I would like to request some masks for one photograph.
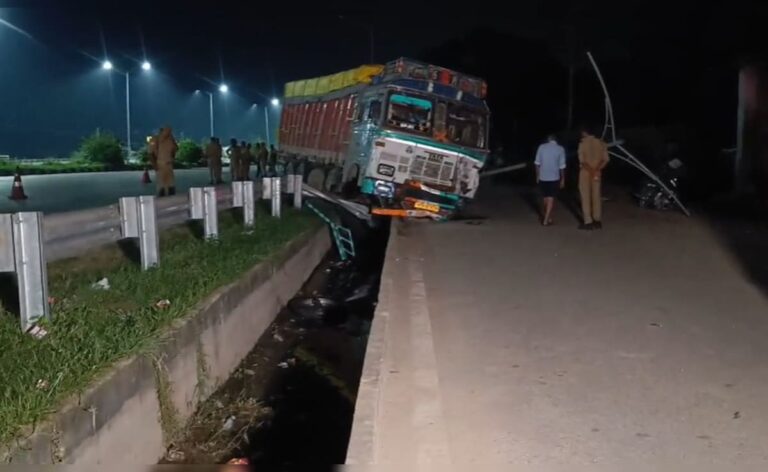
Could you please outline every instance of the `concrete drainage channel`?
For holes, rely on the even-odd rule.
[[[374,229],[355,228],[359,256],[350,263],[340,262],[334,250],[326,257],[303,287],[282,311],[234,373],[198,410],[179,439],[170,446],[162,463],[180,464],[223,463],[235,458],[246,458],[255,469],[296,464],[339,464],[344,462],[350,433],[355,402],[371,321],[375,307],[389,228],[387,221]]]

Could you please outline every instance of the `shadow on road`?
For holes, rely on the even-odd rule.
[[[555,210],[557,213],[557,205],[565,208],[577,224],[581,222],[581,216],[579,208],[579,202],[573,193],[566,189],[559,193]],[[519,191],[520,197],[533,214],[540,220],[543,216],[541,212],[541,198],[538,190],[534,187],[521,187]]]

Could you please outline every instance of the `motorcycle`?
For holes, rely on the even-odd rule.
[[[659,180],[669,189],[669,192],[662,187],[658,182],[646,177],[633,194],[638,204],[642,208],[661,210],[669,210],[676,206],[673,195],[679,197],[681,182],[685,174],[685,164],[679,159],[675,158],[666,162],[663,168],[658,175]]]

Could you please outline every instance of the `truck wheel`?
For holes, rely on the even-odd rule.
[[[325,188],[326,172],[324,168],[319,166],[312,169],[309,173],[307,179],[307,184],[312,187],[318,190],[324,190]]]
[[[342,170],[339,166],[335,166],[328,171],[325,186],[326,191],[332,191],[336,192],[340,189],[342,182]]]
[[[358,180],[359,178],[359,167],[356,163],[349,168],[346,176],[343,179],[340,190],[341,194],[347,197],[351,197],[356,196],[359,192]]]

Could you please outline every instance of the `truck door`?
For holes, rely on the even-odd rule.
[[[361,102],[358,108],[358,112],[353,122],[353,139],[350,151],[350,158],[345,162],[344,171],[344,183],[356,177],[359,185],[361,183],[370,158],[373,140],[380,129],[383,104],[384,100],[382,95],[376,94],[361,97]]]

